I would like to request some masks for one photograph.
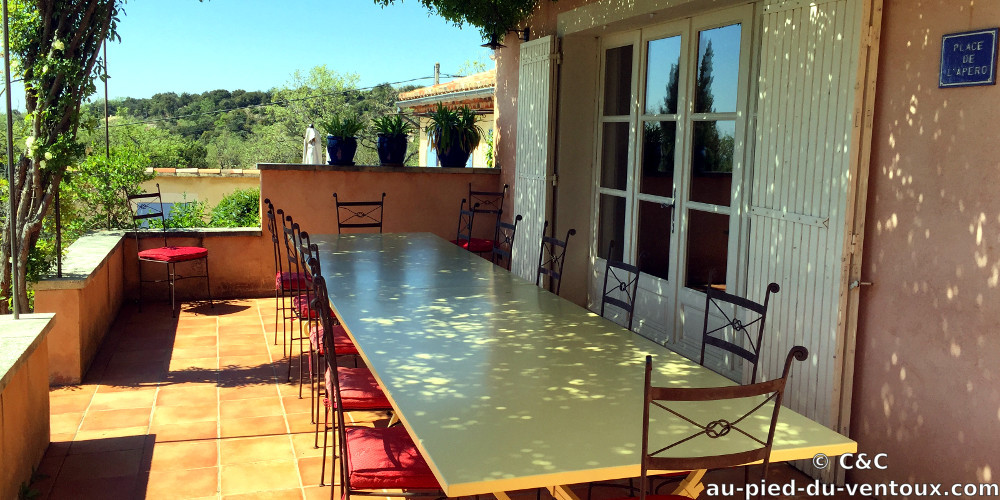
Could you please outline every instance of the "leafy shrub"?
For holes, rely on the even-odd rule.
[[[260,190],[252,188],[239,189],[224,197],[212,211],[209,226],[214,227],[260,227]]]

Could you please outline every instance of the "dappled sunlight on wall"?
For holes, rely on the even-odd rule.
[[[1000,392],[998,388],[1000,344],[996,334],[1000,321],[1000,204],[995,193],[1000,166],[995,153],[997,112],[1000,108],[1000,95],[996,86],[938,89],[941,36],[947,34],[1000,25],[1000,3],[977,1],[885,1],[871,172],[863,276],[875,285],[862,290],[852,432],[863,452],[889,454],[889,471],[854,473],[857,481],[917,480],[946,483],[996,481],[991,471],[1000,465],[991,440],[983,440],[979,430],[1000,427]]]

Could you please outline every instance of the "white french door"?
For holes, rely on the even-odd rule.
[[[700,350],[700,334],[704,313],[704,290],[709,286],[732,290],[739,288],[737,268],[743,206],[745,131],[752,6],[744,6],[605,37],[602,41],[602,86],[598,105],[597,160],[592,253],[598,257],[591,280],[591,300],[600,301],[604,260],[609,256],[639,265],[642,270],[634,327],[637,332],[693,357]],[[734,371],[740,368],[730,363],[726,366]]]

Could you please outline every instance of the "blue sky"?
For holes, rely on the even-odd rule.
[[[287,82],[292,72],[323,64],[340,73],[358,73],[361,87],[433,75],[434,62],[440,62],[442,74],[453,74],[465,61],[474,60],[491,63],[476,28],[467,26],[460,30],[437,16],[432,16],[415,0],[407,0],[383,9],[370,0],[161,0],[129,0],[119,26],[121,41],[108,44],[109,97],[149,97],[158,92],[197,93],[217,89],[266,90]],[[23,108],[23,89],[12,92],[15,107]],[[428,80],[415,83],[429,85]]]

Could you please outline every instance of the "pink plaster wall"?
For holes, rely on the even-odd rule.
[[[851,432],[863,453],[888,453],[889,470],[857,472],[848,477],[861,482],[913,481],[946,483],[999,481],[1000,457],[996,448],[1000,419],[1000,199],[997,194],[1000,166],[996,149],[1000,98],[1000,87],[937,88],[942,34],[1000,26],[1000,2],[973,0],[885,0],[880,54],[862,279],[875,285],[862,289]]]

